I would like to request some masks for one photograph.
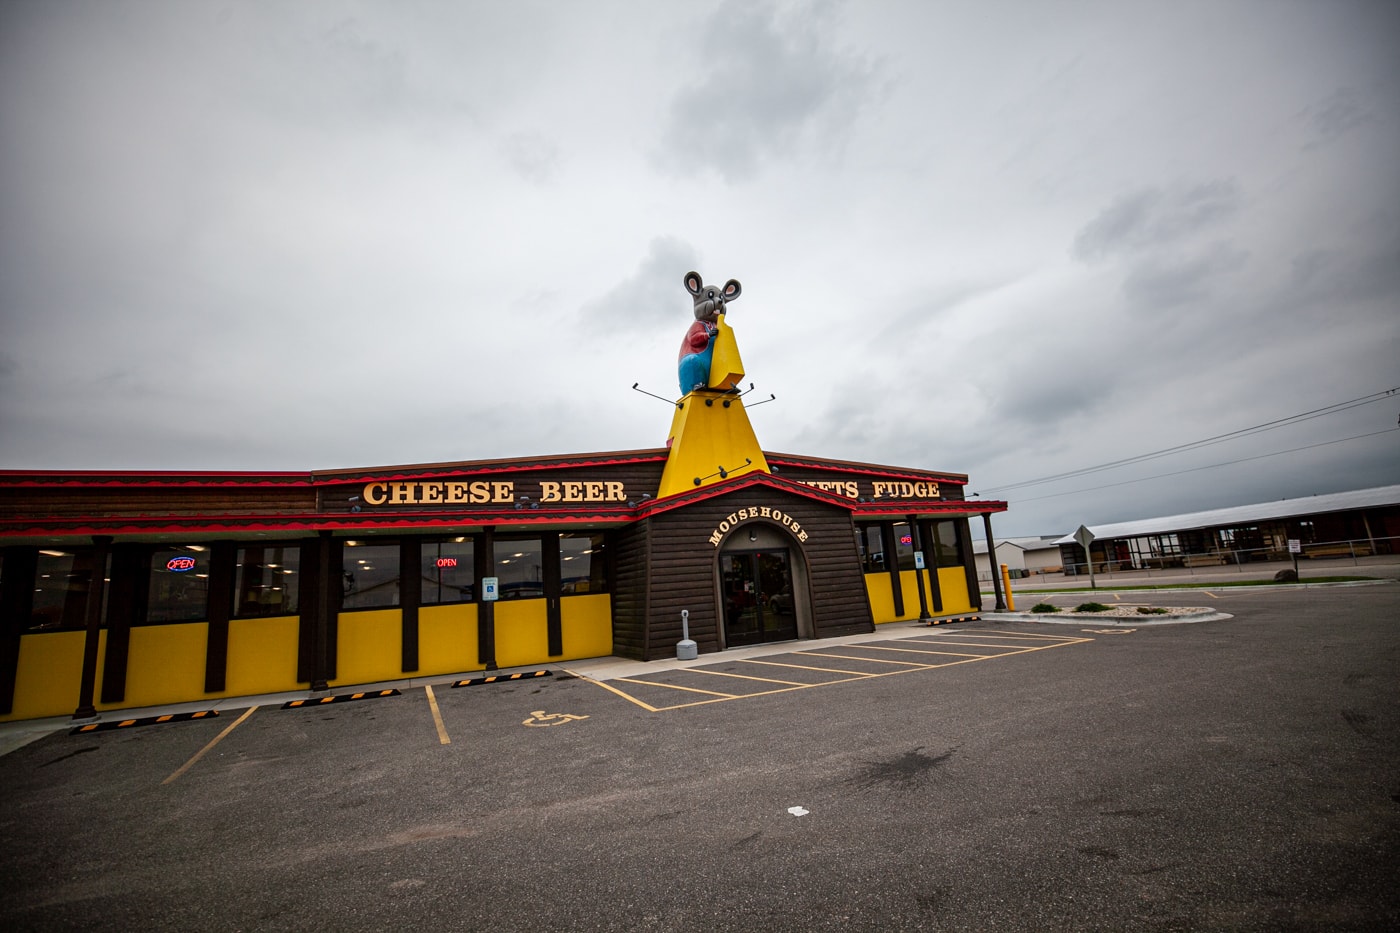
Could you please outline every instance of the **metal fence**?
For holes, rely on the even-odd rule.
[[[1110,577],[1128,575],[1138,578],[1169,575],[1175,577],[1211,573],[1232,572],[1256,574],[1273,569],[1268,565],[1291,566],[1296,557],[1301,570],[1305,565],[1314,571],[1329,564],[1340,564],[1351,567],[1362,567],[1372,563],[1392,563],[1400,553],[1400,537],[1374,538],[1302,543],[1300,553],[1294,555],[1285,548],[1228,549],[1199,553],[1170,554],[1127,560],[1094,560],[1093,574]],[[1088,576],[1088,565],[1083,561],[1063,566],[1059,572],[1066,576]]]

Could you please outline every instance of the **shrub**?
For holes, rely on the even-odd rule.
[[[1159,614],[1167,614],[1167,609],[1157,607],[1139,606],[1137,608],[1137,612],[1144,615]]]
[[[1047,603],[1037,603],[1031,610],[1032,613],[1052,613],[1060,611],[1058,607]]]
[[[1074,611],[1088,613],[1101,612],[1109,610],[1109,606],[1096,602],[1089,602],[1078,605]]]

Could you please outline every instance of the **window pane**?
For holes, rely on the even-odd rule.
[[[386,608],[399,605],[400,549],[397,542],[368,544],[347,540],[343,555],[343,592],[342,609]]]
[[[894,530],[896,545],[896,554],[898,567],[902,570],[915,570],[914,548],[911,527],[908,522],[899,522],[894,524]]]
[[[87,595],[92,573],[93,552],[89,549],[64,549],[46,549],[38,551],[34,593],[30,622],[27,630],[31,632],[84,629]]]
[[[544,597],[542,570],[542,541],[537,537],[526,539],[498,539],[495,543],[495,574],[499,579],[499,598],[503,600]]]
[[[935,540],[936,567],[952,567],[961,566],[960,551],[958,543],[958,523],[951,521],[937,522],[933,527]]]
[[[299,610],[299,547],[262,547],[240,548],[237,553],[236,590],[234,614],[238,616],[267,616],[296,614]]]
[[[198,621],[207,618],[209,555],[207,547],[195,545],[160,548],[154,551],[151,558],[146,622],[169,622]]]
[[[857,535],[861,558],[863,572],[868,573],[885,571],[883,537],[881,531],[881,526],[877,523],[871,523],[858,526]]]
[[[472,538],[460,537],[446,540],[423,540],[421,547],[421,603],[425,605],[443,603],[470,601],[474,599],[474,547]]]
[[[605,536],[601,534],[560,534],[560,574],[562,595],[609,592],[605,546]]]

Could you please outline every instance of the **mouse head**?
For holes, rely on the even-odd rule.
[[[705,286],[699,274],[693,271],[686,274],[684,281],[686,289],[692,294],[694,301],[694,315],[696,320],[714,323],[719,315],[725,313],[725,306],[727,302],[737,299],[742,291],[740,283],[732,278],[721,288],[714,286]]]

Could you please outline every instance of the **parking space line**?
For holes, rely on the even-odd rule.
[[[445,745],[450,744],[450,739],[446,731],[444,723],[433,691],[431,685],[425,685],[425,690],[440,741],[440,744]]]
[[[163,781],[161,785],[168,785],[180,777],[238,726],[250,717],[259,707],[253,705],[242,716],[223,730],[210,742],[193,756],[183,765]]]
[[[649,681],[631,678],[616,678],[620,681],[630,683],[706,694],[727,699],[737,699],[737,695],[672,684],[662,684]]]
[[[752,659],[740,659],[740,663],[755,664],[816,671],[827,673],[839,673],[852,675],[858,678],[874,676],[867,672],[845,670],[826,667],[792,664]]]
[[[879,672],[859,671],[750,658],[716,659],[716,663],[759,665],[847,676],[807,683],[738,674],[730,671],[709,670],[703,667],[676,669],[681,671],[779,684],[784,685],[775,689],[743,694],[729,694],[661,682],[622,677],[616,681],[684,692],[710,694],[709,698],[660,707],[649,704],[606,682],[575,674],[651,712],[662,712],[704,705],[769,696],[817,687],[822,687],[975,663],[1090,642],[1095,639],[1064,636],[1027,635],[1027,638],[1044,639],[1038,643],[1014,645],[971,644],[976,647],[996,647],[1007,649],[994,654],[969,654],[862,644],[841,645],[833,647],[850,649],[871,648],[890,651],[908,650],[913,653],[949,655],[957,659],[940,663],[889,660],[811,651],[791,651],[788,655],[879,663],[897,665],[898,669]],[[912,642],[923,645],[930,643],[921,637]],[[1020,637],[1003,633],[993,637]]]
[[[919,662],[859,657],[854,655],[847,655],[802,651],[793,653],[805,656],[831,658],[841,660],[859,660],[866,663],[889,664],[896,664],[912,668],[927,667],[928,665]]]
[[[956,646],[973,647],[1004,648],[1015,652],[1033,650],[1040,650],[1046,647],[1056,647],[1060,644],[1073,644],[1073,641],[1030,647],[1023,644],[998,644],[986,642],[956,642],[940,641],[939,644],[948,644]]]
[[[882,650],[896,652],[902,652],[951,656],[964,657],[990,657],[987,655],[983,655],[971,653],[951,652],[909,648],[900,648],[872,645],[860,645],[859,647],[865,650]]]
[[[637,705],[650,712],[660,712],[660,708],[655,707],[631,695],[612,686],[608,683],[601,680],[597,680],[582,674],[574,674],[578,677],[605,689]]]
[[[920,640],[927,639],[946,640],[956,638],[1007,638],[1053,640],[1054,641],[1075,640],[1066,636],[1035,633],[997,632],[974,632],[963,629],[956,632],[929,633],[916,637]]]
[[[794,686],[808,686],[801,682],[781,680],[776,678],[766,678],[727,672],[707,670],[703,668],[688,668],[689,672],[735,678]]]

